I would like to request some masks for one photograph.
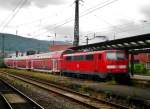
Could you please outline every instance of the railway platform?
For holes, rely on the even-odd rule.
[[[145,81],[149,81],[150,83],[150,76],[137,75],[133,75],[132,79],[137,80]]]
[[[143,100],[147,101],[145,100],[150,100],[150,95],[149,91],[150,93],[150,88],[148,89],[149,88],[145,89],[131,86],[117,85],[110,85],[106,83],[103,83],[99,84],[94,84],[96,85],[92,84],[90,85],[89,83],[88,86],[89,87],[97,91],[98,93],[98,91],[100,92],[104,92],[114,94],[119,96],[130,97],[134,98],[139,100],[139,99]]]

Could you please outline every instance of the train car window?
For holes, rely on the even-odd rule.
[[[98,57],[98,59],[101,59],[102,58],[102,54],[99,54]]]
[[[81,60],[84,60],[84,56],[82,55],[78,55],[80,56],[75,56],[74,55],[73,60],[79,60],[77,61]]]
[[[72,60],[71,59],[71,56],[67,56],[66,59],[68,61]]]
[[[93,60],[93,55],[91,54],[87,55],[85,57],[86,60]]]

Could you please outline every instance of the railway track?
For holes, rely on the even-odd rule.
[[[34,101],[21,92],[11,85],[4,81],[0,79],[0,108],[3,109],[45,109],[42,107]]]
[[[63,87],[58,86],[50,83],[45,82],[41,80],[37,80],[32,78],[24,78],[20,76],[17,76],[12,74],[4,73],[5,74],[12,77],[20,80],[33,85],[43,89],[47,91],[52,91],[50,92],[58,94],[73,101],[78,102],[78,103],[93,109],[129,109],[129,107],[124,106],[117,104],[101,99],[94,98],[87,95],[82,94],[68,89]]]

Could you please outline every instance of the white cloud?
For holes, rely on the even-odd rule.
[[[71,40],[73,36],[74,16],[74,5],[75,4],[71,5],[74,1],[74,0],[39,0],[31,0],[26,4],[24,8],[20,11],[5,30],[5,32],[9,33],[13,33],[17,30],[20,35],[32,35],[28,37],[35,37],[39,39],[48,39],[46,35],[57,33],[60,37],[56,40],[66,40],[63,36],[68,36],[72,37],[70,38]],[[149,5],[150,7],[150,1],[148,0],[119,0],[107,6],[97,10],[87,15],[80,18],[80,35],[84,36],[88,34],[90,32],[92,33],[97,32],[97,34],[104,35],[108,35],[112,40],[115,32],[117,38],[129,36],[131,35],[131,36],[135,34],[135,32],[139,34],[142,33],[147,33],[149,28],[150,10]],[[6,0],[4,1],[0,0],[0,6],[2,6],[0,12],[1,13],[0,24],[9,14],[11,9],[15,7],[18,1],[19,0]],[[87,9],[91,8],[91,9],[108,0],[95,0],[94,2],[90,0],[85,0],[80,6],[80,15],[84,15],[83,14]],[[67,18],[71,18],[71,22],[67,23],[63,26],[59,26],[60,25],[68,21]],[[42,35],[36,36],[37,35],[41,33],[43,33]],[[58,26],[58,27],[59,28],[55,28],[55,26]],[[102,39],[96,39],[98,41]],[[134,30],[138,30],[138,32],[136,31]],[[6,9],[8,10],[3,10]]]
[[[35,5],[36,6],[40,8],[44,8],[50,5],[61,5],[67,3],[67,0],[0,0],[0,8],[5,8],[3,9],[11,10],[17,6],[20,6],[18,5],[24,2],[25,2],[24,7],[27,6]]]

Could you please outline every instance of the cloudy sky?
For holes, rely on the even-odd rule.
[[[0,20],[0,32],[5,33],[17,34],[25,37],[34,38],[42,40],[52,40],[73,41],[74,19],[74,0],[0,0],[0,11],[1,15]],[[96,36],[100,35],[107,36],[110,40],[115,38],[119,38],[133,36],[139,34],[150,33],[150,0],[84,0],[80,2],[80,44],[84,44],[85,40],[85,36],[92,38],[95,32]],[[90,41],[90,43],[101,41],[105,39],[96,38]],[[53,36],[56,32],[56,38]]]

